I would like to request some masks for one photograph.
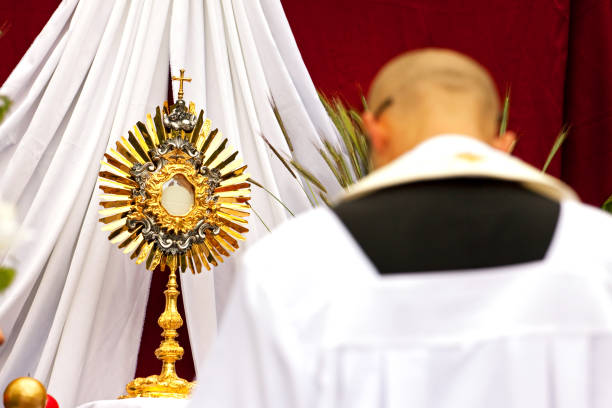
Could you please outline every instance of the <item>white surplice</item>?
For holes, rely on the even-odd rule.
[[[612,254],[609,237],[612,230],[612,216],[578,202],[568,186],[519,161],[470,138],[458,136],[443,136],[431,139],[353,187],[348,197],[394,184],[434,178],[486,175],[521,182],[527,187],[560,201],[560,215],[552,242],[543,261],[485,269],[381,276],[331,209],[323,208],[301,215],[256,244],[245,255],[220,333],[208,359],[199,369],[198,388],[189,407],[270,408],[447,407],[451,408],[612,407]],[[403,243],[389,242],[400,250]]]

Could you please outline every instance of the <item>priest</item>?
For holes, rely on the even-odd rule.
[[[498,136],[500,99],[492,78],[482,66],[465,56],[449,50],[427,49],[406,53],[385,64],[371,86],[364,121],[370,135],[376,171],[352,187],[333,208],[319,208],[290,221],[246,252],[218,339],[200,372],[197,390],[190,406],[235,408],[396,407],[507,408],[540,407],[612,407],[612,252],[609,242],[612,218],[599,210],[579,203],[571,188],[506,153],[515,140],[512,132]]]

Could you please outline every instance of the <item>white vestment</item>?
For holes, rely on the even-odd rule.
[[[550,247],[542,261],[485,269],[381,276],[333,212],[323,207],[290,221],[246,252],[217,342],[199,371],[198,388],[189,407],[270,408],[447,407],[451,408],[612,407],[612,254],[609,237],[612,230],[612,216],[576,201],[573,193],[562,183],[514,159],[466,137],[446,136],[428,141],[356,185],[349,194],[355,196],[370,190],[411,180],[458,176],[483,175],[517,181],[532,189],[560,201],[560,216]],[[400,250],[403,243],[389,242]]]

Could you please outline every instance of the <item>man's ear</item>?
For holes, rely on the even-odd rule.
[[[361,114],[363,123],[368,134],[374,152],[378,152],[383,151],[387,147],[389,139],[388,134],[385,128],[381,124],[374,116],[372,112],[367,110]]]
[[[505,133],[499,136],[492,141],[492,146],[497,149],[510,154],[513,150],[516,143],[517,137],[515,132],[511,131],[506,131]]]

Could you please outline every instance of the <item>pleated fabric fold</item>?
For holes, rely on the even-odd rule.
[[[43,381],[62,406],[74,406],[90,400],[117,398],[134,374],[151,278],[149,273],[112,247],[98,222],[97,175],[102,154],[143,117],[167,99],[168,77],[184,69],[193,82],[185,85],[185,99],[196,103],[242,156],[252,176],[297,213],[308,208],[313,198],[274,156],[263,141],[262,134],[290,158],[295,158],[330,186],[334,185],[318,154],[318,134],[335,135],[303,63],[278,0],[251,1],[147,0],[89,2],[64,0],[0,91],[15,101],[13,109],[0,128],[0,198],[15,203],[24,226],[33,233],[29,243],[12,249],[2,261],[13,264],[19,271],[13,284],[0,297],[0,325],[7,335],[7,344],[0,348],[0,388],[18,376],[31,375]],[[195,363],[203,360],[214,338],[237,264],[235,255],[211,273],[181,275],[183,299]],[[252,213],[246,243],[237,255],[291,215],[260,188],[253,186]],[[285,139],[272,110],[271,101],[277,105],[292,140],[293,152]]]

